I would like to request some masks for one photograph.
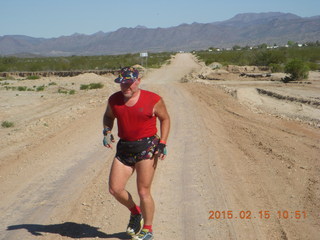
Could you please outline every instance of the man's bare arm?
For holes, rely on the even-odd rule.
[[[108,103],[103,119],[103,128],[107,128],[107,127],[111,129],[113,128],[113,124],[114,124],[115,117],[109,104]]]
[[[111,131],[113,127],[115,117],[109,104],[108,105],[105,112],[103,119],[103,124],[104,132],[103,130],[104,136],[103,143],[105,147],[109,148],[113,148],[112,147],[111,143],[114,142],[114,138],[111,132]]]
[[[167,141],[170,129],[170,117],[167,111],[164,101],[162,99],[155,105],[154,110],[155,115],[158,117],[158,118],[160,122],[160,141],[166,143]]]

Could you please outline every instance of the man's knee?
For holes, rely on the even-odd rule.
[[[151,197],[151,193],[150,188],[140,188],[139,187],[138,192],[140,199],[147,199]]]
[[[112,195],[116,197],[120,195],[120,194],[124,189],[117,188],[112,186],[109,186],[109,193]]]

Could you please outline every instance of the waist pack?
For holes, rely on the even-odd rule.
[[[148,149],[150,144],[152,141],[154,137],[153,135],[153,137],[149,137],[136,141],[129,141],[119,140],[118,144],[117,145],[117,153],[122,154],[136,154]]]

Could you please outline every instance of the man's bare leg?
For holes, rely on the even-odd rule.
[[[137,184],[138,192],[140,199],[140,205],[145,225],[152,225],[155,208],[154,200],[153,199],[151,193],[151,186],[155,171],[154,159],[149,159],[145,160],[142,160],[135,164],[136,171],[137,175]]]
[[[123,164],[119,160],[115,158],[112,165],[109,178],[109,190],[112,195],[122,204],[128,208],[131,212],[129,223],[126,231],[128,235],[134,236],[140,232],[143,224],[143,220],[140,209],[134,202],[130,193],[124,189],[129,178],[133,174],[134,168]]]
[[[135,206],[135,204],[130,193],[124,189],[128,181],[134,170],[134,168],[129,166],[127,166],[122,163],[117,159],[115,158],[112,165],[110,172],[109,179],[109,191],[118,201],[129,209]]]

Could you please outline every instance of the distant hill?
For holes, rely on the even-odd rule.
[[[106,33],[100,32],[91,35],[79,34],[74,34],[70,36],[63,36],[56,38],[45,39],[18,35],[8,35],[0,37],[0,55],[29,55],[58,56],[81,55],[94,55],[113,54],[134,53],[144,51],[154,52],[165,51],[185,51],[205,49],[212,47],[225,48],[237,45],[244,46],[249,45],[251,46],[266,43],[271,45],[276,44],[281,45],[285,44],[289,41],[302,42],[314,42],[320,39],[320,16],[305,18],[289,13],[271,12],[267,13],[249,13],[239,14],[228,20],[224,21],[208,23],[202,23],[182,24],[178,26],[166,28],[147,28],[143,26],[138,26],[134,28],[121,28],[113,32]]]

